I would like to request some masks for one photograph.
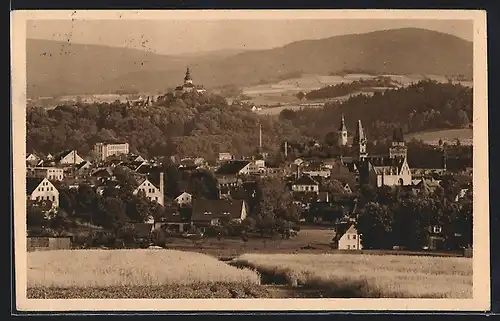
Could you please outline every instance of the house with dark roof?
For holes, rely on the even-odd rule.
[[[223,221],[232,222],[241,222],[247,217],[248,211],[247,203],[243,200],[209,200],[197,199],[193,201],[193,210],[191,220],[194,225],[202,229],[209,226],[220,225]]]
[[[227,176],[246,175],[250,174],[250,161],[244,160],[231,160],[221,165],[215,173],[216,176]]]
[[[59,164],[64,165],[76,165],[81,163],[85,160],[80,156],[76,150],[66,150],[59,153],[54,156],[54,160]]]
[[[337,249],[342,250],[360,250],[363,248],[361,242],[361,236],[358,232],[353,222],[343,222],[336,225],[335,229],[335,233],[332,242],[332,246]]]
[[[39,202],[44,201],[48,201],[52,202],[52,207],[57,208],[59,204],[59,193],[57,189],[53,184],[53,183],[46,178],[28,177],[26,179],[26,195],[28,200]]]
[[[320,185],[316,180],[311,177],[307,175],[302,175],[296,180],[292,183],[292,191],[295,192],[310,192],[319,193],[319,185]]]
[[[412,179],[411,171],[407,162],[406,157],[366,157],[366,158],[358,162],[359,178],[361,184],[369,184],[377,187],[386,186],[407,186],[411,185]]]
[[[155,201],[159,204],[163,206],[164,204],[164,172],[160,172],[159,177],[152,175],[144,177],[140,182],[139,180],[139,186],[134,190],[133,194],[136,195],[139,193],[144,193],[147,198],[151,201]]]

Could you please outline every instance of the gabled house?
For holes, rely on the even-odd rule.
[[[26,177],[26,191],[27,199],[33,201],[39,202],[44,201],[48,201],[52,202],[52,207],[56,209],[59,205],[59,193],[56,187],[46,178]]]
[[[26,159],[26,163],[33,166],[39,163],[40,159],[41,161],[40,157],[33,153],[31,153],[27,155]]]
[[[230,222],[242,222],[247,216],[248,210],[247,203],[243,200],[207,200],[197,199],[193,201],[192,223],[197,227],[201,227],[202,231],[205,227],[219,225],[225,221]]]
[[[292,191],[295,192],[310,192],[319,193],[319,183],[308,175],[304,175],[295,180],[292,184]]]
[[[235,176],[242,175],[246,175],[250,174],[250,161],[242,160],[231,160],[221,165],[217,171],[215,173],[216,177]]]
[[[93,177],[99,179],[100,181],[111,180],[115,179],[114,172],[113,174],[113,169],[110,167],[102,167],[96,169],[91,172],[91,177]]]
[[[84,161],[79,164],[75,166],[75,170],[78,175],[83,175],[89,173],[90,170],[92,166],[92,163],[88,161]]]
[[[151,201],[155,201],[159,204],[163,206],[164,204],[164,175],[162,171],[159,176],[159,180],[156,180],[152,177],[145,177],[139,182],[139,186],[134,190],[133,194],[136,195],[141,192],[143,192],[147,198]]]
[[[192,201],[192,196],[191,194],[186,192],[183,192],[174,199],[177,204],[181,207],[183,207],[191,205]]]
[[[85,161],[84,160],[81,156],[79,156],[76,150],[67,150],[62,152],[55,155],[54,159],[58,164],[65,165],[76,165],[81,163]]]
[[[334,248],[341,250],[360,250],[363,248],[361,242],[361,236],[358,232],[353,222],[342,222],[344,223],[337,224],[335,228],[335,233],[332,244]]]

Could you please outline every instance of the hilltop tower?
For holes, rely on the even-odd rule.
[[[184,84],[192,84],[193,82],[190,72],[190,70],[188,66],[184,79]]]
[[[348,145],[347,144],[347,131],[344,118],[344,116],[342,113],[341,117],[341,121],[340,126],[337,133],[338,142],[338,146],[340,147]]]
[[[367,157],[367,140],[361,122],[361,120],[358,120],[355,137],[354,136],[353,145],[357,153],[357,158],[358,160],[362,160]]]
[[[389,149],[389,157],[392,158],[400,158],[398,157],[406,158],[407,156],[407,147],[405,143],[404,136],[402,128],[397,128],[399,129],[394,129],[391,147]]]

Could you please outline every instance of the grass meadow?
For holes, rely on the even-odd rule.
[[[28,253],[28,270],[27,275],[28,297],[37,298],[149,298],[154,297],[163,298],[244,297],[261,296],[266,294],[259,293],[260,278],[259,274],[249,269],[240,269],[228,265],[210,256],[199,253],[168,250],[77,250],[37,251]]]
[[[285,284],[295,287],[322,289],[323,296],[330,297],[417,298],[472,298],[472,259],[456,257],[438,257],[387,255],[315,254],[244,254],[232,260],[230,264],[237,266],[255,269],[263,275],[263,282]]]

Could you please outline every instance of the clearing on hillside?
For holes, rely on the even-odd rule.
[[[409,134],[406,136],[407,140],[410,140],[414,138],[418,140],[421,140],[428,144],[437,146],[440,139],[448,144],[455,144],[458,139],[462,145],[473,145],[473,128],[464,128],[462,129],[452,129],[432,131],[428,131]]]
[[[437,298],[472,298],[472,262],[471,258],[445,257],[436,257],[388,255],[318,254],[245,254],[233,260],[231,264],[236,266],[254,268],[263,275],[263,282],[287,284],[292,286],[306,288],[323,289],[323,296],[336,297]]]

